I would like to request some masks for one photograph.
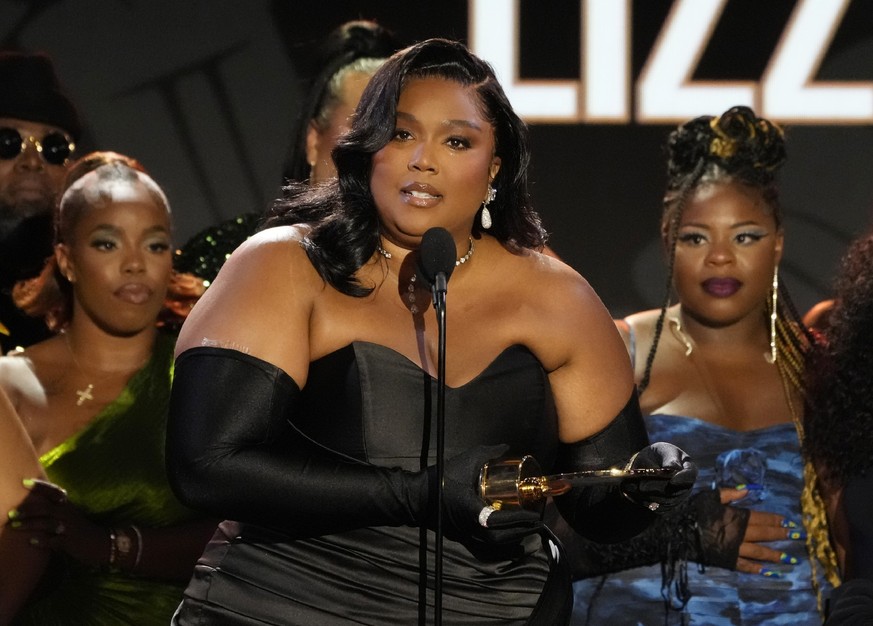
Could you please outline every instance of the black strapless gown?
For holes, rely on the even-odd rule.
[[[389,625],[425,624],[433,622],[434,535],[431,531],[410,527],[373,527],[313,538],[297,539],[272,529],[229,521],[223,522],[197,565],[174,624],[356,624]],[[349,457],[373,464],[415,470],[435,462],[436,381],[401,354],[378,344],[357,342],[312,363],[296,427],[319,444]],[[557,422],[547,375],[529,349],[519,345],[506,348],[483,372],[465,386],[446,389],[446,454],[448,458],[478,444],[508,443],[513,454],[533,454],[547,470],[553,464],[557,446]],[[538,536],[511,547],[470,547],[444,537],[442,617],[445,624],[557,624],[556,617],[543,615],[569,601],[569,581],[550,574],[549,546]],[[330,497],[330,486],[325,484],[325,497]]]

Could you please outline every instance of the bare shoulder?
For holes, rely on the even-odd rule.
[[[0,357],[0,387],[17,410],[24,403],[30,402],[34,399],[38,400],[44,395],[43,386],[37,371],[52,371],[54,363],[58,362],[57,339],[50,339],[33,346],[22,352],[13,353]]]
[[[605,306],[588,281],[576,270],[559,259],[536,251],[528,251],[517,260],[518,267],[512,269],[518,280],[523,284],[525,297],[536,307],[540,314],[547,314],[556,316],[553,321],[574,324],[581,318],[592,316],[602,322],[609,319]]]
[[[638,337],[643,338],[652,336],[661,312],[661,309],[651,309],[631,314],[623,319],[624,325]]]
[[[625,317],[623,321],[628,331],[628,335],[632,334],[636,352],[638,354],[647,352],[653,342],[657,324],[661,314],[661,309],[651,309],[638,312]]]
[[[633,385],[633,377],[625,346],[606,307],[588,281],[573,268],[553,257],[535,252],[526,252],[506,262],[509,272],[506,278],[518,286],[512,293],[529,346],[547,371],[558,411],[560,436],[563,441],[572,442],[590,436],[604,427],[628,401]]]
[[[0,385],[8,393],[10,389],[15,386],[20,379],[30,377],[34,375],[34,365],[30,355],[25,352],[19,352],[0,357]]]
[[[282,226],[264,230],[251,237],[232,254],[202,298],[196,304],[181,330],[176,350],[177,354],[193,347],[206,345],[232,348],[264,359],[281,367],[281,354],[289,348],[288,342],[306,332],[309,316],[314,300],[326,287],[305,252],[307,229],[296,226]]]

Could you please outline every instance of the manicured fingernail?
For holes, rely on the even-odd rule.
[[[791,556],[784,552],[780,553],[780,562],[787,564],[793,565],[798,563],[798,558]]]
[[[40,541],[38,538],[34,537],[30,539],[29,542],[31,546],[38,546],[40,545]]]
[[[16,509],[12,509],[8,511],[8,518],[11,520],[18,518],[20,515],[19,511]]]
[[[785,528],[797,528],[798,524],[794,521],[786,518],[781,521],[781,526]]]
[[[806,539],[806,532],[801,530],[792,530],[787,533],[787,538],[794,540],[799,540]]]
[[[35,480],[31,478],[26,478],[22,480],[22,485],[28,489],[31,489],[35,484]]]
[[[17,520],[14,520],[9,523],[10,528],[19,528],[22,526],[22,522]]]
[[[735,486],[736,490],[763,490],[764,486],[760,484],[752,483],[742,483]]]
[[[759,574],[765,577],[776,578],[782,578],[782,573],[777,570],[774,570],[766,567],[762,567]]]

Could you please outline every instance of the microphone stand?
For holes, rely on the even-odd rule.
[[[441,626],[442,622],[443,535],[443,488],[445,460],[445,393],[446,389],[445,376],[446,328],[446,304],[447,278],[445,272],[437,272],[432,288],[434,308],[437,317],[438,329],[437,397],[437,427],[436,460],[438,491],[437,506],[437,521],[435,539],[434,621],[436,626]]]

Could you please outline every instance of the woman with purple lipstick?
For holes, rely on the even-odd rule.
[[[824,587],[837,581],[821,500],[816,491],[812,467],[801,457],[804,364],[812,339],[800,322],[778,275],[785,242],[775,174],[787,157],[782,129],[745,107],[734,107],[720,116],[697,117],[679,126],[667,140],[668,180],[661,230],[669,270],[663,307],[638,313],[617,322],[631,356],[651,439],[672,442],[691,454],[701,467],[694,494],[685,507],[666,516],[642,536],[612,549],[572,540],[576,575],[588,577],[575,583],[576,624],[602,624],[821,624],[818,602]]]

